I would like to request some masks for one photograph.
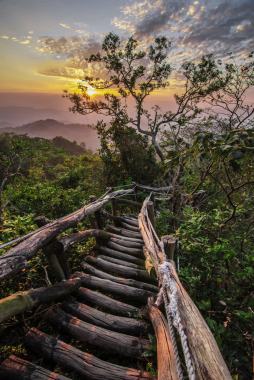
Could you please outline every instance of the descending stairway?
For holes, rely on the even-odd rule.
[[[139,231],[137,219],[132,216],[117,217],[117,226],[109,225],[106,229],[115,235],[109,242],[97,240],[96,255],[88,255],[82,265],[81,271],[74,273],[71,277],[81,279],[82,287],[74,294],[63,302],[52,307],[44,316],[53,329],[50,335],[35,328],[30,329],[26,335],[25,342],[31,353],[33,363],[19,358],[13,355],[3,362],[0,368],[0,379],[36,379],[40,380],[53,379],[65,380],[69,378],[76,379],[107,380],[139,380],[152,379],[151,374],[145,371],[146,363],[145,357],[152,349],[148,334],[152,328],[147,320],[145,320],[143,307],[146,305],[148,297],[155,295],[158,290],[154,281],[146,271],[143,252],[143,241]],[[57,373],[66,370],[70,377],[66,377]],[[38,358],[44,358],[40,362],[42,367],[38,365]]]

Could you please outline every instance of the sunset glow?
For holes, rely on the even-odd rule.
[[[172,47],[169,53],[169,61],[172,65],[172,72],[167,89],[155,91],[154,95],[159,101],[166,96],[171,97],[176,93],[181,92],[181,82],[175,73],[183,62],[194,59],[211,52],[217,57],[225,57],[232,51],[236,57],[242,57],[254,49],[253,34],[254,4],[253,0],[234,0],[227,2],[220,0],[206,2],[202,0],[198,1],[187,0],[183,2],[176,0],[110,0],[106,2],[99,0],[90,1],[86,0],[43,0],[0,0],[0,45],[1,53],[0,70],[1,76],[0,93],[13,93],[13,104],[19,93],[63,94],[63,90],[76,91],[78,83],[87,76],[93,76],[97,78],[104,78],[105,74],[97,63],[86,62],[86,58],[99,51],[104,36],[111,31],[120,35],[123,39],[132,34],[144,47],[149,45],[155,36],[164,35],[172,41]],[[93,97],[105,93],[89,86],[88,95]]]

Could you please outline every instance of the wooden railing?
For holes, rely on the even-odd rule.
[[[203,318],[181,283],[172,260],[172,245],[170,249],[170,257],[166,255],[165,242],[157,236],[154,224],[154,207],[151,194],[145,199],[138,218],[139,228],[144,241],[144,254],[154,267],[160,289],[156,300],[150,299],[148,307],[148,313],[153,324],[157,340],[158,366],[158,380],[170,379],[175,380],[182,380],[187,372],[189,380],[230,380],[231,376],[211,332]],[[74,212],[55,221],[48,223],[25,237],[14,240],[15,245],[0,257],[0,280],[10,278],[29,266],[29,260],[41,250],[46,254],[49,261],[53,267],[57,278],[65,281],[46,288],[35,289],[15,294],[0,300],[0,322],[12,316],[31,308],[40,303],[52,302],[72,292],[80,286],[80,279],[77,277],[69,279],[68,266],[64,258],[64,253],[70,245],[91,237],[114,241],[115,237],[114,232],[101,231],[101,216],[113,219],[122,218],[116,215],[116,201],[123,201],[134,206],[139,205],[136,201],[124,199],[121,197],[133,194],[138,190],[157,193],[170,190],[170,188],[154,188],[135,184],[132,188],[114,191],[108,191],[105,195]],[[62,238],[58,238],[59,234],[78,223],[91,214],[96,214],[97,222],[92,229],[78,232]],[[108,202],[112,202],[112,214],[101,210]],[[161,311],[164,306],[165,313]],[[178,338],[174,335],[178,333]]]
[[[176,272],[174,262],[167,257],[165,252],[164,245],[157,235],[152,222],[153,216],[153,204],[150,196],[145,199],[139,217],[139,226],[145,244],[146,254],[147,258],[152,262],[157,274],[160,290],[158,297],[154,305],[150,304],[150,316],[156,332],[160,328],[160,334],[157,333],[158,353],[158,380],[166,379],[179,380],[184,379],[182,366],[180,364],[180,357],[179,350],[176,344],[175,332],[178,333],[179,339],[181,343],[181,348],[185,361],[185,367],[190,380],[230,380],[231,376],[213,336],[202,316],[184,288]],[[164,304],[168,325],[166,330],[164,318],[155,308]],[[170,358],[170,363],[166,358]]]

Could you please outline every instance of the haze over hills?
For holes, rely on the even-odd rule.
[[[25,134],[31,137],[39,137],[47,139],[52,139],[58,136],[61,136],[70,141],[75,141],[79,144],[83,143],[87,149],[90,149],[95,152],[99,145],[99,142],[96,130],[89,125],[81,124],[66,124],[58,121],[54,119],[47,119],[45,120],[40,120],[17,127],[7,127],[1,128],[1,132],[13,133],[22,135]]]

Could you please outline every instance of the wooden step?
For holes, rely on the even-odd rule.
[[[133,255],[124,253],[114,249],[110,248],[106,246],[96,246],[97,249],[104,254],[107,254],[107,256],[116,258],[121,260],[125,260],[136,264],[140,265],[144,263],[144,257],[143,255],[142,259]]]
[[[154,283],[155,282],[153,278],[149,275],[149,273],[145,270],[130,268],[126,266],[115,264],[102,259],[99,257],[95,257],[89,256],[85,258],[89,263],[93,263],[97,267],[103,270],[112,274],[115,274],[125,278],[131,278],[139,280],[150,283]]]
[[[116,243],[111,240],[110,239],[107,243],[107,247],[108,247],[115,250],[119,252],[120,251],[127,254],[134,256],[143,258],[144,257],[143,250],[141,249],[133,248],[124,246]]]
[[[136,227],[138,227],[139,226],[138,221],[138,219],[136,218],[131,217],[124,215],[123,215],[119,218],[121,218],[121,220],[127,223]]]
[[[59,308],[53,308],[46,313],[46,318],[56,328],[70,335],[81,342],[97,347],[104,351],[120,356],[123,356],[135,358],[142,358],[142,354],[146,351],[150,351],[151,347],[149,340],[113,331],[85,322],[78,318],[67,313],[58,307]]]
[[[42,367],[28,361],[22,359],[14,355],[12,355],[2,363],[0,367],[0,379],[3,380],[72,380],[64,376],[48,370]]]
[[[105,279],[122,284],[130,286],[137,288],[148,290],[156,293],[158,292],[158,288],[154,285],[142,282],[132,279],[124,278],[116,276],[114,276],[106,272],[100,270],[91,265],[93,263],[93,257],[90,261],[88,257],[87,258],[88,260],[91,264],[87,264],[89,263],[87,262],[82,263],[82,267],[86,273],[88,273],[96,277],[102,278]]]
[[[82,272],[76,272],[74,276],[78,276],[81,280],[81,284],[86,287],[97,290],[114,295],[121,297],[124,299],[131,300],[138,303],[142,305],[146,304],[147,298],[155,295],[155,293],[150,291],[136,288],[118,283],[108,280],[89,275]]]
[[[128,230],[138,233],[140,233],[139,228],[136,226],[134,226],[130,224],[126,221],[121,221],[120,223],[122,227]]]
[[[49,360],[52,360],[57,363],[63,368],[67,368],[74,371],[78,374],[86,379],[93,380],[149,380],[153,379],[149,373],[134,369],[121,366],[104,361],[91,354],[82,351],[64,342],[46,334],[34,328],[31,328],[26,336],[26,343],[34,353],[35,352]]]
[[[75,302],[66,302],[62,304],[62,308],[68,313],[77,317],[83,321],[87,322],[91,324],[105,328],[114,331],[128,334],[132,335],[141,335],[148,331],[149,326],[146,322],[132,318],[118,316],[111,314],[106,313],[99,310],[91,307],[85,304],[74,301]]]
[[[144,242],[136,239],[129,238],[122,236],[114,234],[112,234],[110,240],[108,241],[116,243],[124,247],[126,247],[138,249],[142,249],[144,245]]]
[[[125,237],[135,238],[138,242],[142,243],[143,242],[141,236],[141,234],[136,232],[131,231],[123,228],[116,227],[112,225],[108,225],[106,230],[112,232],[121,236],[127,236]]]
[[[137,265],[137,263],[129,262],[123,259],[116,258],[109,256],[103,255],[99,255],[96,257],[98,257],[109,262],[116,264],[125,266],[136,269],[140,269],[143,270],[145,262],[141,260],[140,261]]]
[[[92,290],[87,288],[82,287],[77,291],[77,295],[79,299],[97,307],[99,307],[116,315],[126,316],[131,317],[136,317],[141,315],[142,313],[140,309],[132,305],[130,305],[114,299],[104,294]]]

